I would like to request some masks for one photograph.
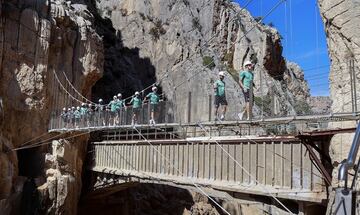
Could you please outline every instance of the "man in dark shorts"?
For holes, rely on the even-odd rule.
[[[224,80],[225,72],[221,71],[220,73],[219,71],[219,79],[214,83],[215,97],[215,120],[221,119],[219,120],[224,120],[227,107],[228,104],[226,99],[225,92],[225,84]],[[220,105],[221,105],[223,109],[220,115],[219,111],[219,109]],[[219,114],[220,116],[219,118]]]
[[[132,125],[134,126],[137,125],[139,116],[140,115],[140,111],[142,106],[142,101],[140,97],[140,94],[137,90],[131,100],[128,104],[131,104],[133,109]]]
[[[144,102],[148,99],[150,100],[150,119],[149,124],[151,125],[155,125],[155,116],[157,112],[157,109],[160,99],[159,95],[157,93],[157,87],[155,86],[152,87],[152,92],[151,92],[145,97]]]
[[[239,112],[238,116],[241,121],[246,111],[247,115],[247,120],[251,120],[252,110],[252,104],[249,104],[253,101],[250,101],[252,97],[252,92],[254,73],[253,75],[254,65],[249,61],[245,61],[244,66],[244,71],[243,71],[239,73],[239,83],[244,95],[245,101],[245,105],[244,109],[240,114]]]

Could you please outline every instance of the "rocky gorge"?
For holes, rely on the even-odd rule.
[[[260,115],[262,103],[271,103],[273,107],[263,111],[268,115],[284,115],[305,114],[311,105],[309,89],[300,66],[286,60],[282,55],[281,37],[275,28],[260,23],[238,5],[226,0],[178,0],[151,1],[145,0],[73,0],[69,1],[59,0],[1,0],[0,48],[0,214],[18,214],[24,209],[35,210],[40,214],[84,214],[90,212],[83,207],[77,208],[82,190],[85,158],[90,134],[65,140],[67,134],[50,142],[47,130],[52,110],[69,104],[60,99],[60,106],[54,106],[55,94],[51,79],[54,73],[60,74],[64,72],[81,94],[94,101],[103,98],[108,102],[115,93],[122,92],[126,97],[155,83],[159,86],[168,100],[174,104],[174,114],[178,120],[186,120],[185,103],[189,90],[198,105],[191,109],[194,121],[208,117],[208,95],[212,95],[212,85],[219,71],[226,70],[227,96],[230,101],[228,118],[233,118],[244,103],[237,81],[237,73],[247,59],[256,63],[255,76],[255,113]],[[331,58],[344,62],[345,55],[333,46],[331,41],[342,41],[344,50],[358,57],[356,35],[339,29],[339,25],[357,25],[352,21],[335,22],[343,16],[331,13],[332,9],[347,3],[325,1],[319,1],[327,33]],[[132,188],[133,195],[128,198],[122,192],[115,198],[122,202],[128,202],[128,209],[123,210],[123,214],[132,214],[136,211],[150,210],[147,204],[156,204],[166,199],[168,189],[154,186]],[[198,193],[176,190],[178,198],[164,211],[178,209],[185,214],[219,214],[219,210]],[[349,85],[331,76],[340,72],[333,59],[330,79],[340,85],[331,84],[331,98],[337,98],[337,86],[344,85],[344,94],[349,95]],[[225,203],[240,213],[257,213],[248,201],[237,203]],[[154,199],[144,199],[142,208],[136,196],[156,191]],[[332,103],[332,110],[349,109],[348,102],[341,108],[337,102]],[[34,142],[45,143],[39,147],[17,150]],[[263,207],[276,207],[269,202],[265,202]],[[153,214],[158,214],[163,209],[154,209]],[[345,15],[350,12],[342,8]],[[324,106],[329,106],[327,99]],[[29,198],[36,202],[29,203]],[[77,100],[70,103],[77,104]]]

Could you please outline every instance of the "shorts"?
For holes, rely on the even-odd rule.
[[[150,104],[150,111],[152,112],[156,112],[158,108],[158,104]]]
[[[227,101],[225,96],[215,96],[215,107],[218,108],[220,104],[223,105],[228,105]]]
[[[140,107],[138,108],[133,108],[133,114],[139,114],[140,112]]]
[[[245,102],[250,102],[250,90],[247,90],[246,93],[243,89],[243,91]]]

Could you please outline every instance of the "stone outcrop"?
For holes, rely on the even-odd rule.
[[[352,112],[351,80],[350,72],[354,69],[355,76],[355,80],[354,84],[357,86],[356,91],[357,97],[356,101],[358,106],[360,104],[359,100],[360,88],[358,87],[360,83],[360,9],[360,2],[357,0],[318,0],[320,11],[322,17],[327,38],[328,51],[331,61],[331,65],[329,78],[330,86],[330,97],[333,101],[331,108],[332,112]],[[353,134],[339,134],[334,136],[331,142],[330,149],[332,152],[333,161],[341,162],[346,157],[352,142]],[[354,127],[356,122],[342,122],[332,124],[333,127]],[[350,65],[350,60],[354,61],[353,68]]]
[[[13,151],[25,143],[32,144],[49,138],[46,134],[51,112],[64,106],[74,106],[82,99],[74,90],[70,90],[75,99],[65,93],[58,85],[54,85],[54,74],[58,75],[63,84],[67,82],[64,74],[82,95],[95,99],[102,98],[108,99],[115,93],[122,92],[127,96],[157,81],[168,99],[174,104],[174,112],[178,121],[186,119],[186,104],[189,89],[191,89],[193,101],[192,112],[192,121],[208,119],[209,95],[213,94],[212,84],[217,77],[218,71],[226,69],[227,97],[230,102],[228,119],[234,119],[237,113],[243,106],[243,98],[236,79],[237,74],[245,60],[252,60],[255,64],[255,96],[261,99],[260,103],[264,103],[266,98],[275,106],[273,114],[296,114],[296,101],[306,100],[309,96],[307,86],[300,69],[296,65],[287,62],[282,56],[281,38],[276,29],[257,23],[246,10],[236,15],[241,10],[239,6],[224,0],[208,1],[166,0],[161,2],[140,0],[71,1],[57,0],[44,1],[40,0],[28,1],[0,0],[1,11],[0,32],[0,198],[0,214],[8,214],[18,209],[23,186],[29,187],[29,194],[35,193],[31,187],[37,186],[41,194],[39,199],[46,207],[36,207],[32,209],[45,213],[62,214],[74,214],[80,193],[82,169],[86,153],[87,136],[65,140],[54,141],[50,151],[46,145],[30,150]],[[27,169],[34,170],[34,174],[28,175],[20,172],[24,163]],[[256,115],[260,113],[260,105],[255,106]],[[104,77],[97,82],[105,69]],[[210,58],[215,61],[207,66]],[[236,22],[228,21],[236,18]]]
[[[209,95],[213,94],[212,84],[217,78],[217,73],[221,70],[225,70],[229,73],[225,79],[227,86],[227,96],[229,103],[229,109],[228,119],[236,119],[236,115],[243,107],[244,102],[241,91],[237,82],[239,73],[245,60],[251,60],[256,63],[255,72],[255,90],[256,104],[269,101],[273,104],[274,114],[281,115],[296,114],[295,106],[297,101],[306,101],[309,96],[308,88],[299,67],[292,63],[287,63],[282,55],[281,37],[276,29],[256,22],[252,16],[245,10],[240,11],[239,5],[225,1],[207,1],[203,0],[189,1],[179,1],[167,0],[159,2],[139,0],[135,1],[126,0],[118,1],[108,0],[106,1],[97,1],[95,5],[90,5],[101,19],[111,24],[112,29],[121,40],[121,44],[115,42],[112,47],[118,47],[117,53],[123,53],[128,49],[133,50],[138,49],[139,55],[150,61],[154,68],[157,82],[161,87],[167,98],[174,103],[176,107],[177,119],[182,121],[186,119],[188,92],[191,91],[192,105],[191,109],[192,121],[208,120]],[[96,97],[109,97],[109,88],[118,89],[118,85],[123,86],[124,79],[133,88],[125,87],[119,89],[129,96],[136,90],[141,90],[153,82],[140,81],[143,77],[133,80],[127,77],[137,73],[137,61],[131,61],[131,56],[124,56],[116,61],[112,59],[118,55],[111,53],[108,61],[112,68],[118,69],[105,68],[104,80],[100,81],[94,88]],[[255,114],[260,114],[259,108],[255,106]],[[206,63],[211,68],[205,68]],[[287,88],[290,83],[292,89]],[[118,92],[113,90],[112,95]],[[150,75],[150,71],[145,73]]]
[[[54,85],[54,73],[60,74],[65,73],[82,94],[89,95],[92,85],[101,77],[103,65],[103,45],[99,36],[92,27],[92,17],[84,5],[73,4],[63,1],[1,1],[0,44],[0,140],[0,176],[0,214],[7,214],[19,208],[20,199],[24,198],[22,191],[23,185],[32,184],[39,186],[45,181],[43,161],[44,155],[47,150],[46,146],[25,150],[13,151],[24,144],[33,144],[48,138],[47,131],[51,111],[61,105],[65,105],[64,100],[56,96],[60,88]],[[81,188],[81,179],[82,163],[71,161],[71,171],[76,172],[72,179],[61,185],[64,189],[68,189],[69,193],[56,192],[56,186],[47,186],[47,192],[56,195],[49,199],[51,205],[56,204],[56,210],[60,210],[68,202],[76,202]],[[83,160],[85,155],[86,141],[80,141],[75,148],[82,152],[73,154],[78,159]],[[55,177],[58,181],[65,180],[66,174],[60,171]],[[36,179],[24,184],[26,177]],[[61,197],[67,200],[60,202]],[[74,211],[74,203],[72,206],[71,210]],[[69,101],[76,105],[76,101]],[[63,77],[60,81],[66,81]],[[73,144],[77,142],[75,137]],[[22,172],[24,168],[28,170]]]
[[[309,100],[309,104],[311,108],[312,113],[317,114],[319,114],[330,113],[331,111],[332,100],[327,96],[311,96]]]

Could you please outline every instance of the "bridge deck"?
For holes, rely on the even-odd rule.
[[[281,198],[313,202],[323,202],[326,198],[326,188],[321,174],[310,160],[305,148],[299,139],[292,136],[282,137],[213,137],[192,138],[173,140],[151,140],[152,147],[147,141],[138,140],[126,141],[111,141],[95,142],[91,145],[92,149],[93,162],[89,169],[97,173],[102,180],[112,179],[121,183],[125,181],[133,181],[190,185],[194,182],[210,188],[224,191],[263,195],[267,196],[270,192]],[[216,143],[217,140],[223,148],[233,156],[236,162],[229,157]]]

